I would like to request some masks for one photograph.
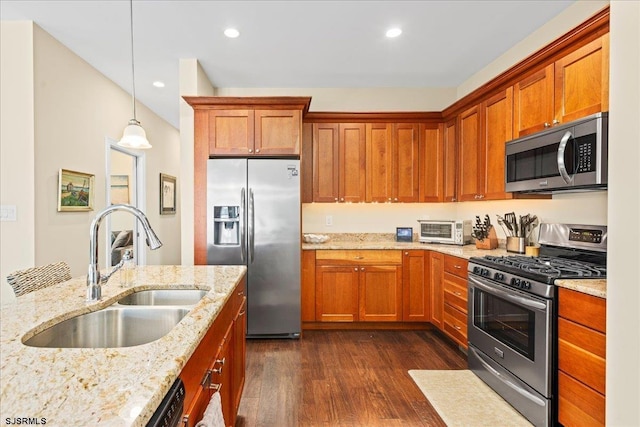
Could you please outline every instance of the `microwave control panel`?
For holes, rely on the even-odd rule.
[[[596,162],[595,155],[596,151],[595,146],[595,140],[589,140],[581,141],[578,138],[577,143],[577,173],[583,173],[595,171]]]

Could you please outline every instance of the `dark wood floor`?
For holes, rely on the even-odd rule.
[[[355,331],[305,331],[301,340],[247,340],[247,376],[236,427],[266,426],[271,427],[304,426],[441,426],[445,425],[406,372],[411,369],[467,369],[466,355],[435,331]]]

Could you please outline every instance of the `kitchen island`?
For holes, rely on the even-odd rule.
[[[117,273],[102,289],[102,300],[95,302],[85,302],[86,278],[82,276],[48,288],[19,297],[15,303],[0,309],[0,418],[9,424],[16,424],[18,419],[30,418],[42,424],[57,426],[144,426],[174,382],[231,295],[246,273],[246,266],[145,266],[136,268],[133,287],[126,288],[120,287]],[[68,318],[107,307],[126,295],[145,289],[201,289],[209,291],[167,335],[148,344],[121,348],[39,348],[25,346],[22,342],[37,333]]]

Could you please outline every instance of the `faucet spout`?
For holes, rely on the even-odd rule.
[[[103,218],[115,211],[125,211],[130,213],[136,217],[140,222],[145,233],[147,245],[153,250],[157,249],[163,245],[152,228],[147,218],[143,212],[137,208],[133,206],[125,204],[115,204],[107,207],[97,213],[90,227],[90,257],[87,278],[87,301],[96,301],[101,299],[101,286],[102,282],[107,280],[111,274],[101,278],[98,266],[98,232],[100,224]]]

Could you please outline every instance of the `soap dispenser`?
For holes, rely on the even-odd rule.
[[[127,249],[124,253],[122,257],[123,264],[120,270],[120,283],[121,287],[129,287],[133,285],[133,282],[135,270],[135,262],[133,258],[133,254],[131,250]]]

